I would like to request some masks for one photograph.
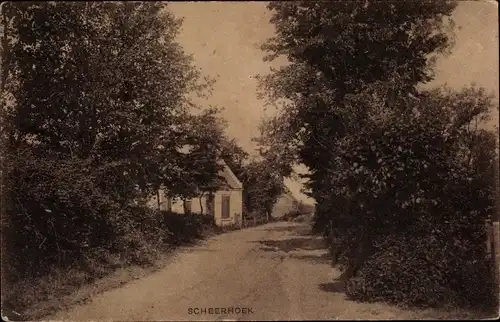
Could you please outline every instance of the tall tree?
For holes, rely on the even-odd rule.
[[[484,260],[484,222],[491,212],[495,195],[491,172],[497,158],[491,133],[475,130],[475,123],[482,120],[493,106],[492,100],[483,91],[469,88],[459,92],[422,90],[419,86],[433,79],[433,65],[437,55],[446,53],[453,43],[451,14],[457,1],[412,0],[408,1],[389,1],[273,2],[268,5],[278,34],[263,46],[271,60],[284,54],[290,63],[261,78],[261,88],[271,102],[283,102],[279,114],[264,124],[263,141],[280,160],[297,160],[309,167],[312,195],[316,200],[316,224],[320,231],[326,232],[347,267],[342,277],[350,281],[347,293],[357,299],[379,299],[434,304],[457,292],[469,301],[485,296],[490,290],[480,286],[491,282],[493,276]],[[474,283],[474,290],[465,290],[469,282]],[[350,279],[361,269],[357,279]],[[410,282],[403,276],[413,276]]]
[[[189,58],[175,40],[181,23],[168,12],[164,3],[143,3],[137,2],[115,3],[76,3],[37,2],[13,4],[13,31],[17,38],[11,47],[10,74],[19,82],[13,90],[16,101],[16,108],[10,116],[16,129],[14,148],[21,142],[36,142],[39,148],[79,158],[92,158],[96,164],[107,165],[105,173],[113,173],[105,179],[125,180],[145,188],[157,178],[159,145],[171,150],[176,141],[176,129],[181,127],[188,102],[186,94],[191,91],[200,89],[199,74]]]
[[[338,1],[316,2],[307,1],[273,2],[267,6],[272,12],[271,22],[276,26],[277,34],[262,47],[268,53],[267,60],[273,60],[280,56],[285,56],[290,64],[272,71],[271,75],[261,76],[261,89],[270,102],[283,101],[281,112],[264,126],[263,136],[274,152],[280,151],[281,159],[293,161],[295,156],[310,169],[313,193],[323,186],[324,171],[330,162],[332,146],[336,139],[345,135],[352,123],[352,114],[344,102],[347,96],[360,92],[365,86],[375,82],[389,82],[393,85],[386,87],[394,98],[404,92],[415,92],[417,84],[427,82],[432,79],[432,64],[436,54],[445,51],[452,40],[445,28],[452,25],[450,15],[456,5],[455,1],[423,1],[367,1],[361,2]]]
[[[226,139],[224,135],[225,124],[224,120],[220,117],[218,109],[211,108],[203,111],[199,114],[195,115],[189,115],[182,130],[183,134],[177,142],[180,146],[176,153],[178,161],[175,168],[165,172],[165,179],[162,184],[167,188],[169,196],[175,198],[179,197],[185,200],[200,196],[200,206],[203,212],[202,198],[205,194],[213,192],[219,188],[222,183],[222,179],[218,174],[222,170],[222,166],[220,162],[224,143]]]
[[[141,221],[151,214],[131,210],[137,200],[150,194],[169,179],[177,180],[169,174],[185,161],[178,151],[182,146],[191,117],[187,108],[192,105],[188,93],[203,93],[211,83],[202,79],[192,60],[175,40],[181,24],[162,2],[10,2],[2,5],[2,20],[8,22],[2,31],[2,53],[9,53],[2,62],[2,112],[6,113],[8,160],[2,167],[7,173],[6,186],[13,206],[9,210],[12,238],[10,243],[23,261],[14,271],[22,272],[25,267],[37,270],[37,261],[48,263],[91,253],[91,248],[125,252],[144,245],[150,236],[157,241],[159,237],[154,232],[143,233]],[[146,253],[148,247],[144,247],[138,254]]]

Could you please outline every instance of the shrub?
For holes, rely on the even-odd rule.
[[[418,110],[408,110],[401,114],[388,113],[338,142],[331,165],[333,170],[328,175],[329,184],[323,193],[314,221],[317,231],[327,234],[335,259],[345,266],[344,278],[348,278],[348,293],[351,298],[367,300],[384,300],[415,305],[434,306],[443,302],[452,301],[461,305],[478,305],[493,301],[494,277],[486,257],[484,224],[492,212],[495,198],[494,189],[493,163],[497,158],[495,151],[495,140],[491,132],[471,129],[468,125],[475,118],[483,117],[488,104],[480,92],[467,90],[461,93],[441,96],[435,93],[423,98]],[[476,97],[482,106],[473,105]]]
[[[95,261],[104,261],[112,253],[118,253],[124,262],[144,263],[150,261],[164,245],[169,233],[160,228],[156,211],[133,205],[129,202],[124,203],[106,193],[100,184],[108,179],[104,174],[92,167],[89,160],[60,158],[55,154],[50,155],[46,152],[42,155],[29,150],[20,150],[11,155],[8,180],[10,191],[9,218],[5,221],[3,229],[7,236],[11,277],[15,279],[27,276],[39,276],[49,271],[50,266],[66,267],[76,260],[91,269],[94,265],[85,263]]]
[[[486,261],[479,261],[473,258],[456,258],[465,245],[456,239],[449,239],[432,236],[417,238],[400,235],[382,239],[376,247],[376,251],[363,265],[356,276],[347,282],[346,292],[349,298],[354,300],[373,301],[388,301],[394,303],[409,305],[435,307],[448,303],[460,306],[473,306],[477,304],[493,305],[494,290],[491,267]]]
[[[290,221],[296,218],[301,215],[301,214],[302,213],[297,210],[293,210],[288,212],[283,216],[283,219],[286,221]]]
[[[220,226],[220,231],[223,232],[228,232],[238,230],[242,228],[237,224],[228,224],[230,225],[225,225],[221,227]]]
[[[162,211],[161,215],[163,219],[163,227],[171,233],[168,241],[174,244],[189,243],[201,238],[204,237],[204,232],[216,226],[213,216],[211,216],[193,213],[189,214],[180,214],[166,211]]]

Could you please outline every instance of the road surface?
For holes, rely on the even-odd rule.
[[[334,279],[340,273],[330,266],[322,240],[309,234],[309,223],[278,222],[219,235],[206,241],[203,245],[184,249],[173,262],[149,276],[129,283],[119,288],[94,296],[90,303],[77,306],[67,311],[59,312],[47,318],[51,320],[157,320],[242,320],[367,319],[426,318],[383,304],[358,303],[347,300],[340,286]]]

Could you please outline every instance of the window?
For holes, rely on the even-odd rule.
[[[230,196],[228,195],[223,195],[222,198],[222,218],[229,218],[230,216]]]

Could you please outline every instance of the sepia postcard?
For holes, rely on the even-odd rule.
[[[2,254],[1,314],[4,321],[196,321],[498,319],[499,311],[500,253],[498,2],[486,0],[372,0],[312,1],[8,1],[0,3],[0,199]]]

